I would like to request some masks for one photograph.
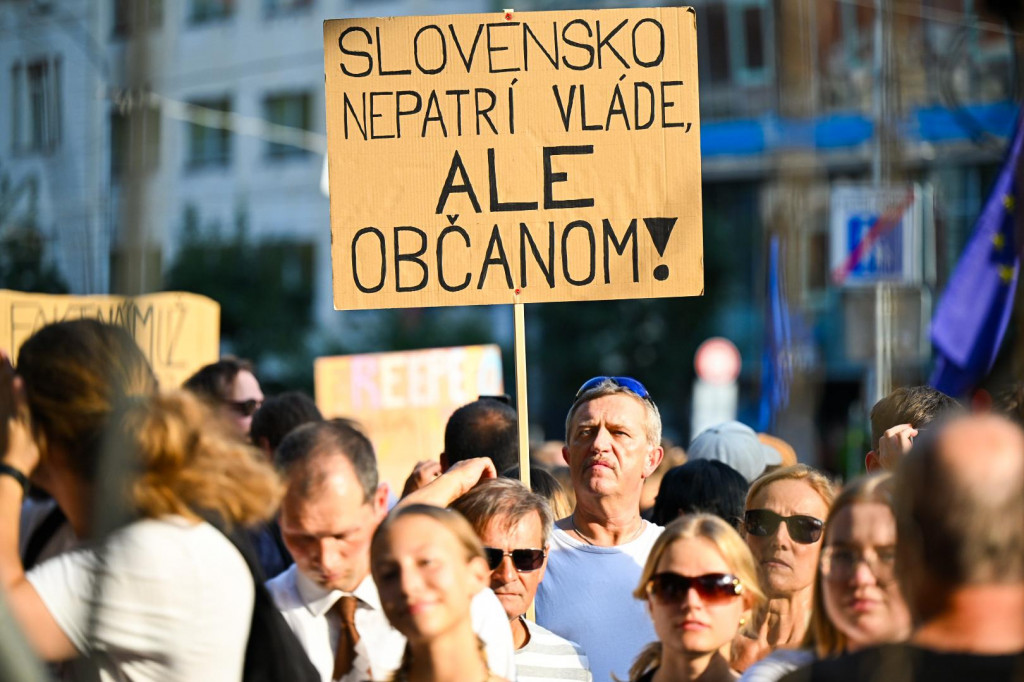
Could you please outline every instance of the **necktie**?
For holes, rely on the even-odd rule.
[[[338,680],[351,671],[355,658],[355,646],[360,638],[355,626],[355,614],[358,601],[355,596],[343,596],[335,604],[333,608],[340,617],[340,622],[335,661],[332,679]]]

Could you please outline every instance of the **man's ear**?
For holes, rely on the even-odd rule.
[[[562,456],[566,466],[570,466],[570,460],[569,451],[567,445],[562,447]]]
[[[865,457],[865,468],[868,473],[874,473],[881,470],[882,466],[877,453],[875,450],[869,451]]]
[[[382,482],[378,486],[373,496],[372,501],[374,512],[381,520],[388,513],[388,499],[390,490],[389,486],[386,482]]]
[[[442,451],[439,456],[439,461],[442,473],[446,472],[450,467],[446,453]]]
[[[652,449],[651,453],[647,457],[647,462],[643,474],[643,478],[646,478],[653,474],[664,458],[664,449],[660,446]]]
[[[269,439],[265,436],[261,436],[256,444],[259,449],[262,450],[269,461],[273,461],[273,450],[270,445]]]

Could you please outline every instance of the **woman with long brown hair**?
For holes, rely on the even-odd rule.
[[[133,339],[124,329],[92,320],[76,320],[44,326],[24,343],[19,353],[16,377],[4,372],[0,391],[6,398],[6,445],[0,463],[0,588],[27,637],[41,658],[58,661],[80,657],[73,665],[71,679],[194,680],[241,680],[254,603],[254,581],[245,560],[224,534],[202,519],[213,513],[231,527],[267,518],[277,506],[281,487],[276,475],[255,450],[238,442],[198,399],[184,392],[158,395],[155,376]],[[17,553],[20,509],[30,475],[52,494],[77,534],[90,544],[47,560],[26,574]],[[97,508],[124,506],[136,519],[99,538]],[[115,452],[130,470],[122,486],[111,490],[102,483],[124,472],[107,466]]]

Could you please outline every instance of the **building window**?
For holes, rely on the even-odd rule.
[[[141,28],[156,29],[162,25],[163,17],[163,0],[113,0],[113,22],[112,33],[117,38],[129,38],[135,29]]]
[[[191,23],[196,24],[225,19],[229,18],[235,11],[234,0],[190,0],[189,5],[189,19]]]
[[[198,109],[192,109],[193,122],[188,124],[188,147],[187,162],[190,169],[209,166],[224,166],[230,164],[231,150],[231,132],[226,128],[227,118],[218,112],[230,112],[230,99],[223,99],[196,101],[191,103]]]
[[[733,0],[727,3],[720,0],[709,0],[697,5],[699,66],[706,79],[712,84],[761,85],[768,82],[768,72],[770,57],[766,47],[772,42],[766,38],[771,32],[771,16],[765,0]]]
[[[752,6],[742,9],[743,25],[743,43],[745,55],[744,67],[751,70],[763,69],[766,64],[764,41],[764,12],[762,7]]]
[[[729,48],[726,12],[724,5],[716,3],[706,5],[704,9],[703,32],[707,37],[706,42],[707,46],[707,59],[703,61],[708,64],[708,75],[712,83],[721,83],[728,82],[730,71]]]
[[[59,147],[61,134],[61,59],[57,57],[15,65],[12,69],[12,145],[14,153],[50,153]]]
[[[159,161],[161,120],[159,108],[145,105],[134,110],[122,111],[116,108],[112,111],[110,120],[111,130],[111,178],[116,180],[129,173],[141,173],[150,172],[158,166]]]
[[[313,4],[312,0],[263,0],[264,16],[270,17],[299,12],[311,8]]]
[[[311,130],[312,111],[312,97],[310,93],[273,94],[264,99],[264,116],[267,121],[273,124],[295,129],[295,133]],[[280,141],[289,131],[278,130],[272,130],[273,140],[268,142],[266,149],[266,156],[273,158],[281,158],[307,155],[308,150],[304,148]]]

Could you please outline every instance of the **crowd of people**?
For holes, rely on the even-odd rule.
[[[975,412],[929,387],[898,388],[871,409],[872,449],[865,454],[865,475],[842,485],[805,463],[783,442],[733,421],[704,431],[684,451],[663,446],[658,405],[641,382],[629,377],[594,376],[568,397],[564,444],[537,451],[526,486],[519,479],[515,409],[502,400],[481,397],[450,416],[440,457],[417,464],[400,492],[379,480],[375,447],[357,421],[324,417],[300,391],[265,397],[250,364],[230,357],[203,368],[180,387],[162,387],[127,331],[95,321],[75,320],[44,326],[20,347],[16,364],[0,356],[0,594],[28,644],[57,680],[478,681],[489,680],[673,681],[1024,680],[1024,440],[1017,401],[1000,411]]]

